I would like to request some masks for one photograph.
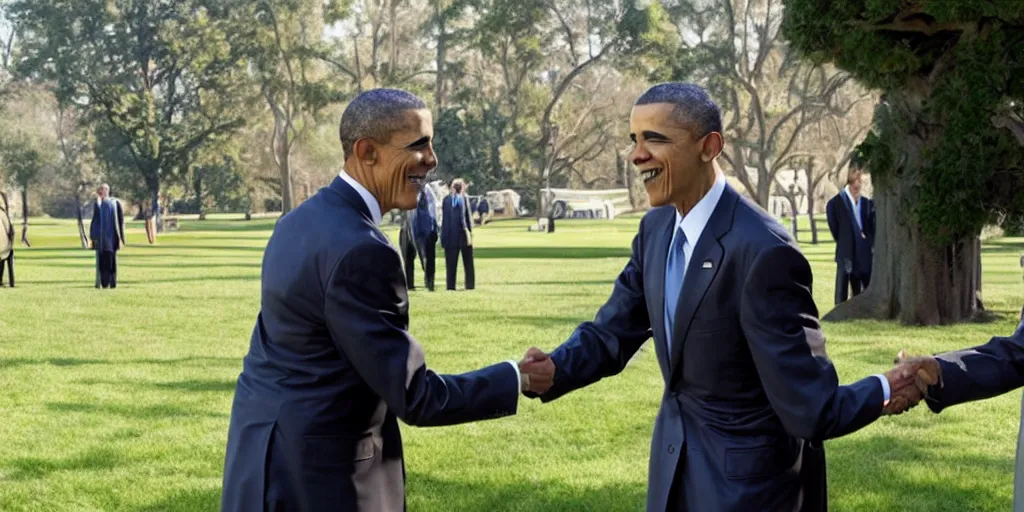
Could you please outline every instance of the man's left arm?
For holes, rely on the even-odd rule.
[[[540,396],[543,402],[554,400],[572,391],[594,383],[602,378],[620,373],[635,353],[651,336],[651,328],[644,291],[642,266],[643,224],[642,220],[638,233],[634,238],[631,257],[616,281],[610,297],[597,313],[594,321],[582,323],[570,337],[550,355],[555,367],[554,383],[550,390]],[[531,393],[525,393],[529,397],[537,397]]]
[[[742,291],[741,304],[741,325],[769,401],[788,432],[797,438],[823,440],[849,434],[871,423],[881,415],[886,398],[887,381],[871,376],[848,386],[840,386],[835,369],[825,352],[825,340],[820,328],[811,289],[812,273],[808,262],[798,249],[788,244],[780,244],[764,250],[756,257]]]

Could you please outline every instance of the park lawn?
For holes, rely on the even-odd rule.
[[[182,220],[181,230],[161,236],[156,246],[147,245],[139,222],[129,226],[129,246],[119,258],[119,289],[111,291],[94,290],[94,255],[79,248],[73,222],[33,218],[32,249],[17,249],[17,289],[0,289],[0,511],[218,511],[226,434],[234,385],[259,305],[260,261],[274,219],[243,221],[234,216],[213,216],[207,221]],[[548,404],[522,399],[518,416],[489,422],[442,428],[403,428],[408,476],[408,504],[411,511],[641,511],[644,503],[649,442],[663,384],[649,343],[622,374]],[[638,216],[611,221],[559,221],[556,234],[527,233],[525,221],[498,221],[476,231],[477,291],[411,292],[411,332],[423,342],[430,367],[443,372],[462,372],[505,359],[517,359],[530,344],[551,350],[602,305],[627,257]],[[922,406],[901,416],[886,419],[845,438],[827,442],[829,494],[833,511],[1004,511],[1010,508],[1020,392],[955,408],[935,416]],[[881,321],[824,325],[829,349],[843,383],[886,369],[900,347],[920,354],[969,346],[1012,331],[1024,294],[1017,257],[1024,249],[1024,239],[1000,239],[984,245],[984,292],[987,306],[1001,316],[995,323],[912,329]],[[814,293],[822,314],[830,310],[835,270],[831,244],[812,245],[801,241],[817,277]],[[439,281],[443,289],[443,254],[438,247]]]

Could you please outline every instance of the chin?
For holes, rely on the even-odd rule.
[[[648,196],[649,202],[652,207],[658,207],[663,206],[668,203],[667,198],[664,194],[657,190],[653,191],[647,189],[646,191]]]
[[[403,210],[411,210],[416,208],[418,197],[418,190],[414,189],[411,191],[405,190],[397,199],[394,207]]]

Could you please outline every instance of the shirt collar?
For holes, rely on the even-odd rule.
[[[339,177],[354,189],[360,195],[370,212],[373,219],[374,223],[379,225],[382,219],[382,212],[378,201],[365,187],[353,178],[343,169],[339,172]]]
[[[844,191],[845,193],[852,203],[857,204],[859,204],[860,200],[860,196],[856,199],[854,199],[848,185],[844,187]]]
[[[726,181],[722,173],[718,172],[714,183],[711,188],[685,216],[681,215],[676,209],[676,221],[677,229],[681,228],[686,236],[686,241],[692,245],[696,244],[722,196],[726,185]]]

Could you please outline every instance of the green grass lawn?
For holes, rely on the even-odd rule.
[[[225,443],[233,388],[259,306],[260,261],[274,220],[214,216],[206,222],[183,221],[180,231],[161,236],[157,246],[146,245],[140,223],[129,226],[129,246],[119,258],[119,289],[111,291],[94,290],[94,254],[77,247],[77,231],[72,222],[38,219],[30,230],[33,248],[17,250],[18,288],[0,291],[0,511],[201,511],[218,509]],[[663,384],[649,343],[620,376],[600,382],[548,405],[523,399],[517,417],[447,428],[403,428],[408,476],[408,503],[411,511],[618,511],[643,509],[650,435]],[[525,221],[497,222],[476,231],[477,291],[411,293],[411,331],[425,346],[428,364],[442,372],[463,372],[504,359],[518,359],[529,345],[552,349],[601,306],[627,257],[637,217],[613,221],[560,221],[555,234],[527,233]],[[831,506],[833,511],[1004,511],[1010,508],[1020,392],[956,408],[935,416],[922,407],[827,444]],[[824,325],[830,353],[844,383],[886,369],[900,347],[919,353],[965,347],[1011,332],[1024,294],[1016,256],[1024,249],[1024,239],[1001,239],[984,244],[985,304],[1002,316],[998,322],[938,328],[907,328],[879,321]],[[823,315],[831,307],[834,280],[833,245],[802,246],[816,272],[815,296]]]

